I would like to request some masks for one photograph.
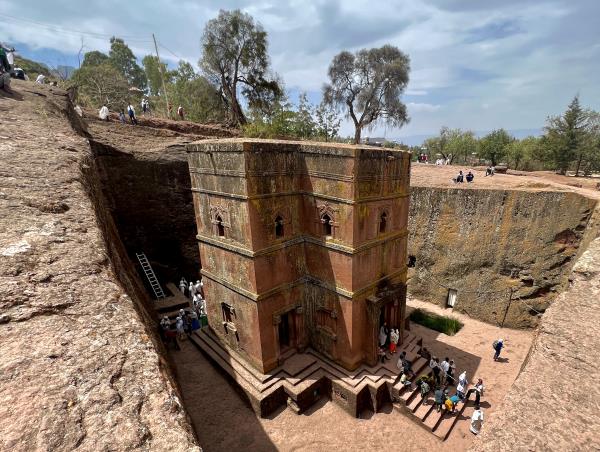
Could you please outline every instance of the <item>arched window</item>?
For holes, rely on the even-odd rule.
[[[386,232],[387,226],[387,214],[386,212],[382,212],[380,217],[379,228],[379,232],[382,233]]]
[[[321,217],[321,221],[323,225],[323,234],[328,237],[332,237],[332,221],[330,216],[326,213]]]
[[[222,237],[225,236],[225,230],[223,225],[223,221],[220,215],[219,214],[216,218],[217,231],[218,235],[218,236]]]
[[[281,216],[277,216],[275,220],[275,235],[278,239],[279,238],[284,236],[284,228],[283,219]]]

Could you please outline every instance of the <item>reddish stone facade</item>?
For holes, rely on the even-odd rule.
[[[261,372],[271,371],[295,352],[309,346],[348,369],[376,361],[378,331],[382,321],[403,331],[406,290],[406,260],[410,154],[406,152],[337,144],[238,139],[204,141],[187,145],[204,285],[210,326],[223,342],[236,350]]]

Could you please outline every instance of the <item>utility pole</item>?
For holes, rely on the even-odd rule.
[[[514,289],[510,288],[509,297],[501,325],[501,328],[505,327],[504,326],[505,320],[507,316],[507,314],[511,305],[512,299],[513,290]]]
[[[166,106],[166,110],[167,118],[170,119],[168,97],[165,85],[163,70],[158,51],[157,43],[155,37],[154,32],[152,35],[154,43],[160,73],[163,91],[164,97],[165,95]]]

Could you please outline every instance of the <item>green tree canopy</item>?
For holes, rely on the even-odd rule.
[[[83,66],[72,74],[72,82],[78,87],[78,96],[82,104],[98,108],[104,104],[114,109],[120,108],[128,102],[129,95],[127,82],[120,72],[111,63],[105,63],[98,66]]]
[[[110,40],[111,47],[109,53],[109,58],[110,62],[125,78],[131,86],[144,90],[147,84],[146,76],[143,69],[138,64],[135,56],[131,50],[123,40],[119,38],[113,37]]]
[[[269,75],[269,60],[267,52],[267,34],[259,23],[255,22],[251,16],[238,10],[230,11],[221,10],[216,18],[209,21],[206,25],[201,41],[203,54],[199,63],[209,81],[219,90],[226,104],[232,124],[244,125],[247,121],[238,96],[238,91],[241,86],[241,93],[246,99],[250,108],[261,109],[270,105],[281,95],[281,89],[275,78]]]
[[[492,165],[497,165],[505,156],[508,149],[508,145],[515,139],[503,129],[497,129],[484,136],[480,141],[480,157],[484,158],[491,161]]]
[[[339,128],[340,130],[341,119],[338,115],[337,111],[325,102],[321,102],[315,109],[315,137],[325,141],[330,141],[338,136]]]
[[[165,78],[165,84],[170,83],[173,76],[173,72],[168,71],[166,64],[160,62],[156,56],[151,55],[147,55],[143,58],[142,62],[148,85],[150,95],[158,96],[162,90],[161,67]]]
[[[84,53],[84,58],[81,67],[98,66],[109,61],[109,57],[105,54],[99,51],[96,50],[88,52]]]
[[[581,106],[579,101],[579,97],[575,96],[564,113],[563,115],[550,117],[546,120],[545,133],[542,142],[547,160],[553,165],[558,172],[565,174],[572,162],[577,161],[576,173],[578,174],[579,169],[585,153],[586,132],[588,116]]]
[[[347,51],[342,52],[334,57],[328,71],[329,83],[324,86],[324,99],[326,103],[337,108],[343,108],[352,120],[355,128],[354,143],[360,143],[362,129],[374,126],[380,119],[392,126],[400,127],[409,121],[406,108],[400,99],[408,83],[409,78],[410,62],[409,57],[397,48],[389,45],[385,45],[380,48],[364,49],[353,54]]]
[[[187,119],[198,122],[224,122],[226,114],[220,94],[208,80],[195,72],[192,66],[188,62],[180,61],[177,70],[169,72],[169,76],[170,80],[167,86],[169,101],[176,109],[180,105],[185,109]]]

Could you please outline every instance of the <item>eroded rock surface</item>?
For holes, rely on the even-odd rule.
[[[158,450],[199,450],[198,446],[165,359],[145,307],[145,295],[120,242],[111,218],[106,213],[93,160],[87,141],[74,132],[67,119],[68,105],[65,92],[48,87],[36,87],[31,83],[13,83],[15,95],[0,97],[0,162],[0,335],[0,450]]]
[[[483,434],[474,445],[473,450],[482,451],[527,450],[578,451],[600,449],[600,401],[596,390],[599,378],[598,361],[600,342],[598,327],[600,320],[600,238],[596,238],[574,266],[571,287],[558,297],[542,318],[538,334],[531,349],[528,361],[491,422],[483,427]]]

